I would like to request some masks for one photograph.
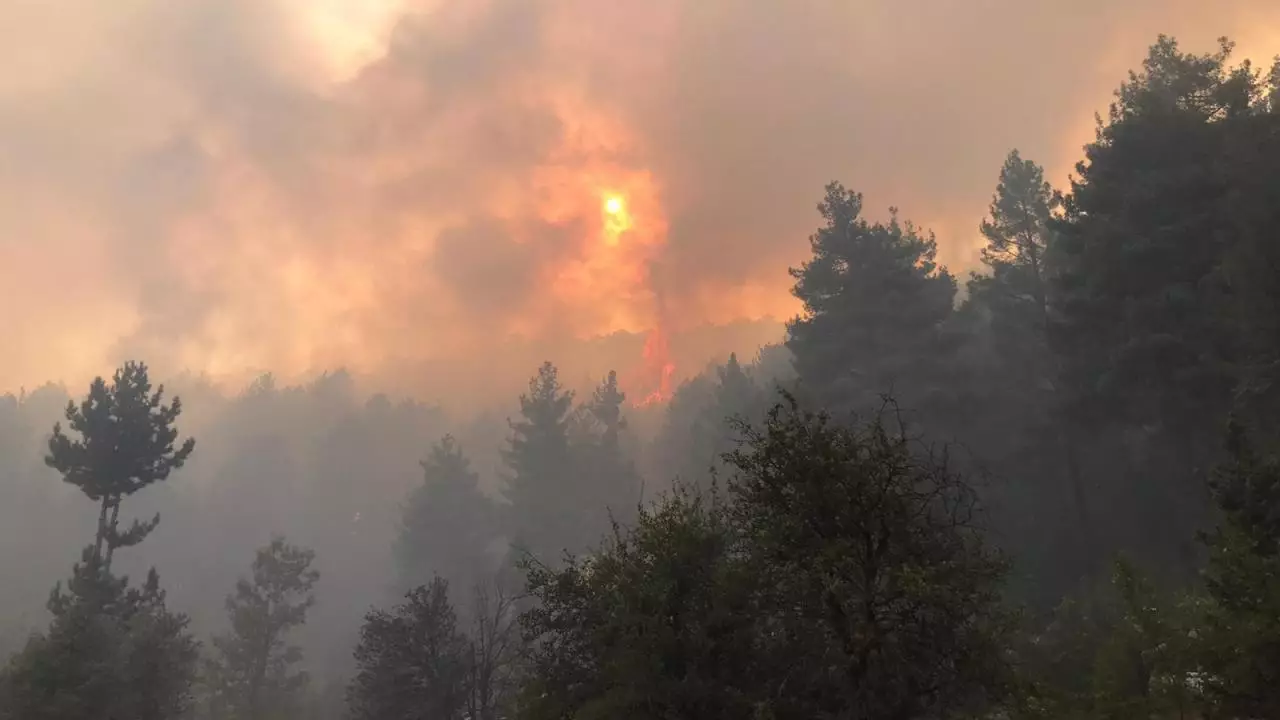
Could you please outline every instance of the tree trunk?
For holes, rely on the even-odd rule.
[[[112,504],[110,519],[105,529],[106,541],[106,552],[104,568],[109,571],[113,557],[120,505],[121,500],[118,496]]]
[[[110,500],[108,496],[104,496],[102,500],[95,541],[93,557],[96,561],[102,561],[103,557],[102,551],[106,537],[107,517],[110,504]]]

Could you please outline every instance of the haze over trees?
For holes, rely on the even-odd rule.
[[[0,552],[7,661],[0,673],[0,718],[19,720],[385,718],[615,718],[1052,719],[1280,717],[1280,377],[1280,62],[1264,70],[1232,60],[1230,43],[1201,56],[1162,36],[1117,93],[1067,188],[1052,188],[1039,165],[1016,150],[992,160],[994,194],[976,227],[985,240],[981,269],[963,282],[936,261],[937,239],[892,210],[882,222],[867,217],[862,195],[833,181],[818,204],[809,260],[789,270],[804,311],[750,361],[735,352],[683,383],[664,406],[636,406],[612,368],[572,389],[552,361],[539,366],[509,408],[461,419],[419,402],[361,397],[345,373],[326,374],[305,387],[280,387],[267,375],[233,398],[197,382],[167,404],[142,363],[129,363],[73,400],[55,386],[0,401],[0,529],[30,545]]]

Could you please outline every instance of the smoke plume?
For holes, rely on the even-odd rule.
[[[236,384],[265,369],[287,377],[343,366],[443,397],[526,377],[540,360],[591,356],[597,374],[624,357],[641,364],[643,335],[660,328],[676,347],[710,327],[739,323],[716,351],[751,349],[794,311],[785,267],[803,260],[823,183],[834,178],[866,193],[868,208],[900,207],[904,216],[937,231],[944,261],[958,272],[975,266],[977,226],[1006,151],[1017,146],[1061,183],[1093,131],[1093,116],[1159,33],[1175,34],[1189,49],[1212,50],[1215,37],[1227,34],[1258,61],[1280,49],[1280,7],[1265,0],[1090,0],[1068,4],[935,0],[649,0],[640,3],[587,0],[128,0],[12,2],[0,27],[0,282],[0,388],[57,379],[78,383],[127,357],[144,357],[165,372],[191,371]],[[613,336],[616,350],[592,350]]]

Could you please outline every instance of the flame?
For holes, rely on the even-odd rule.
[[[634,407],[644,407],[665,402],[671,398],[672,394],[671,384],[675,366],[671,360],[666,332],[659,326],[649,332],[642,351],[643,364],[640,379],[649,381],[647,386],[655,388],[635,403]]]

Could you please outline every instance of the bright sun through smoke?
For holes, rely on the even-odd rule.
[[[605,196],[603,204],[605,232],[604,234],[607,244],[614,246],[619,243],[621,235],[632,227],[632,219],[627,211],[626,204],[620,195],[610,194]]]

